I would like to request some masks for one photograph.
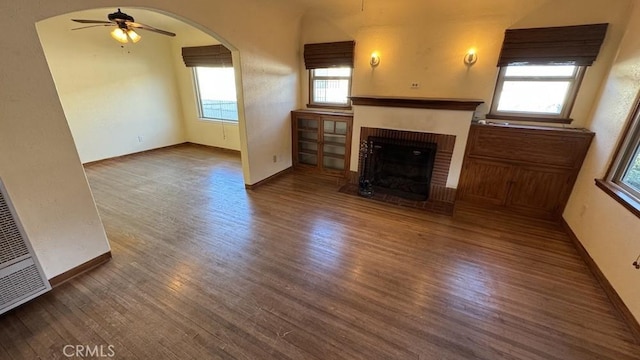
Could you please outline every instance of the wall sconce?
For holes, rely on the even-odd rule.
[[[464,59],[464,63],[468,66],[471,66],[477,62],[478,58],[477,54],[475,49],[471,48],[473,49],[469,49],[465,55]]]
[[[371,54],[370,63],[371,67],[377,67],[380,63],[380,56],[378,52],[374,52]]]

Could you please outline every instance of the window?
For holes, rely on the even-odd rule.
[[[195,81],[195,88],[200,119],[214,119],[238,122],[238,108],[235,84],[235,76],[233,64],[233,57],[231,51],[222,45],[213,45],[182,48],[182,55],[185,66],[193,68],[193,74]]]
[[[638,103],[633,116],[612,164],[608,172],[607,177],[603,180],[596,180],[596,184],[615,199],[634,213],[640,218],[640,103]]]
[[[193,67],[193,71],[196,84],[196,92],[198,100],[199,114],[200,118],[205,119],[216,119],[230,121],[238,121],[238,113],[236,93],[234,67],[199,67]]]
[[[530,117],[568,119],[572,107],[585,70],[585,66],[565,65],[509,65],[500,68],[498,79],[489,117],[493,115],[499,115],[513,117]]]
[[[339,107],[346,108],[350,107],[350,94],[352,71],[354,64],[354,57],[355,41],[344,41],[340,42],[324,43],[304,44],[304,57],[305,67],[309,72],[309,107]]]
[[[607,32],[608,24],[591,24],[585,25],[520,29],[507,29],[505,35],[497,65],[500,69],[490,112],[486,117],[490,118],[563,123],[571,123],[570,114],[586,69],[596,60]]]
[[[348,106],[351,86],[351,77],[352,69],[345,67],[338,67],[334,68],[319,68],[310,70],[310,105]]]

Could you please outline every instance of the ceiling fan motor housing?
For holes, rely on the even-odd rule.
[[[117,22],[121,24],[127,21],[132,22],[134,22],[134,17],[130,16],[125,13],[121,12],[120,8],[118,8],[118,11],[114,13],[109,14],[108,16],[108,20]]]

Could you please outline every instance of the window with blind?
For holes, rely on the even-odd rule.
[[[576,26],[507,30],[498,63],[500,68],[490,112],[487,118],[512,119],[546,122],[571,123],[570,114],[586,69],[595,61],[606,33],[608,24],[593,24]]]
[[[355,42],[351,41],[344,41],[344,42],[305,44],[304,51],[305,66],[309,71],[309,106],[328,107],[349,107],[350,103],[349,99],[351,86],[352,72],[354,64],[354,52]]]
[[[238,113],[234,71],[231,52],[222,45],[214,45],[210,46],[188,47],[181,49],[185,66],[193,68],[193,72],[199,117],[204,120],[218,120],[238,122]]]

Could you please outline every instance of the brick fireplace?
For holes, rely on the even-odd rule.
[[[354,136],[352,148],[350,187],[352,192],[360,190],[362,179],[369,175],[374,182],[372,198],[378,200],[427,210],[443,214],[452,215],[455,202],[456,191],[469,130],[474,111],[482,101],[478,100],[381,97],[352,97],[354,108]],[[382,157],[384,164],[375,167],[365,166],[373,159],[369,158],[363,159],[362,147],[371,147],[376,142],[380,144],[374,149],[379,152],[383,146],[392,149],[390,158],[386,159]],[[433,148],[435,153],[431,164],[427,158],[428,148]],[[382,175],[390,176],[390,180],[380,181]],[[411,162],[424,164],[417,167],[410,167]],[[366,173],[365,170],[376,173],[378,177]],[[401,180],[403,171],[407,178],[405,182]],[[428,176],[428,185],[423,184]],[[381,160],[379,154],[374,160]],[[418,167],[425,167],[424,172]],[[402,151],[404,145],[409,147]],[[429,188],[424,191],[424,185]],[[400,160],[403,155],[406,159]]]

